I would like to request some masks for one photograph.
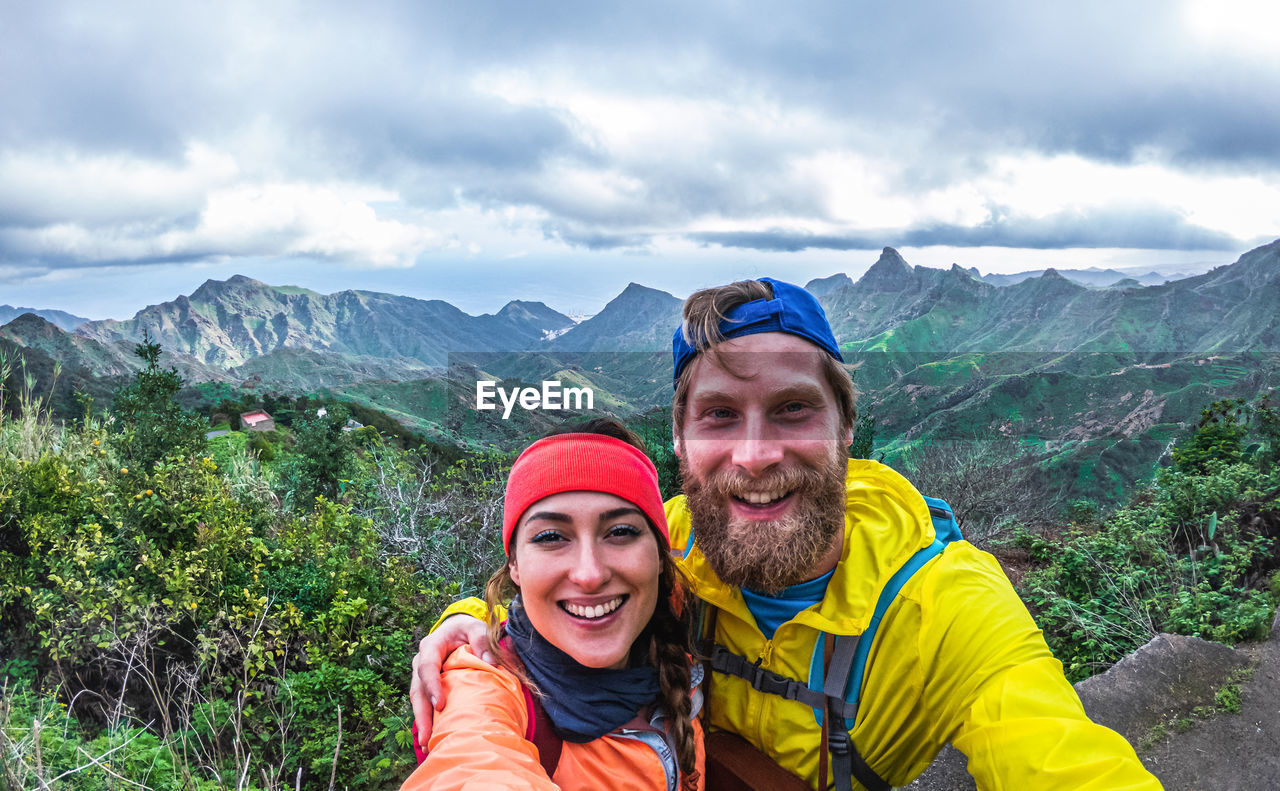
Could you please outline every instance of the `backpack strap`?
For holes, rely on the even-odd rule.
[[[823,687],[827,702],[824,730],[827,734],[824,747],[829,754],[832,773],[837,791],[852,791],[852,779],[856,778],[867,791],[890,791],[891,786],[872,769],[857,749],[844,725],[846,703],[844,693],[862,636],[835,636],[824,633],[824,641],[835,640]],[[856,720],[856,701],[853,705]]]
[[[525,683],[522,687],[528,714],[528,726],[524,737],[533,744],[538,751],[540,763],[549,778],[553,778],[561,756],[563,741],[554,732],[550,718],[539,699]]]
[[[935,537],[945,544],[954,541],[963,540],[963,535],[959,523],[951,506],[944,499],[925,496],[923,498],[929,511],[935,532]]]
[[[844,698],[851,703],[856,713],[862,683],[866,674],[868,656],[878,631],[878,627],[889,607],[896,598],[901,589],[916,572],[945,549],[946,543],[936,539],[931,545],[917,552],[889,579],[878,598],[870,621],[857,648],[852,667],[848,677],[849,686]]]
[[[539,698],[527,683],[522,682],[521,686],[526,706],[528,724],[525,733],[525,739],[533,744],[538,752],[540,763],[549,778],[553,778],[560,759],[563,747],[563,741],[555,732],[550,718]],[[499,645],[518,670],[524,671],[518,655],[512,648],[510,637],[504,635]]]
[[[697,632],[699,636],[697,646],[703,669],[703,704],[700,714],[704,724],[704,732],[709,732],[711,717],[711,689],[713,681],[713,667],[710,658],[715,645],[715,634],[719,609],[697,598]]]
[[[800,702],[814,709],[825,711],[834,706],[841,717],[848,719],[856,717],[856,703],[849,705],[840,694],[838,701],[829,701],[825,691],[811,690],[807,684],[761,667],[759,662],[752,663],[718,643],[712,647],[709,663],[712,670],[746,680],[756,691]]]

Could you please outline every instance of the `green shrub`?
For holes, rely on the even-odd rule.
[[[333,500],[345,491],[355,470],[355,443],[351,432],[347,430],[348,413],[343,407],[335,407],[322,417],[309,412],[307,416],[299,416],[293,422],[294,447],[281,463],[280,478],[284,499],[300,510],[308,510],[318,496]]]
[[[0,698],[0,714],[18,712],[3,727],[8,744],[23,744],[28,752],[5,750],[0,766],[10,787],[35,787],[111,749],[109,765],[78,770],[59,779],[59,788],[133,787],[204,789],[237,787],[248,768],[244,788],[292,788],[301,769],[303,787],[327,787],[332,772],[339,787],[395,787],[407,772],[408,710],[404,684],[413,646],[447,601],[439,581],[416,572],[412,560],[391,552],[371,522],[346,505],[320,499],[300,514],[283,511],[272,500],[260,473],[241,459],[231,471],[206,456],[162,455],[148,467],[128,466],[122,456],[131,450],[109,441],[101,423],[89,418],[80,426],[38,428],[53,438],[37,453],[15,434],[33,428],[11,420],[0,425],[0,643],[7,647],[0,670],[10,687],[57,690],[49,693],[7,691]],[[33,717],[50,724],[33,742],[30,724]],[[33,763],[35,742],[41,744],[42,767]],[[339,706],[342,718],[341,747],[337,740]]]
[[[1020,589],[1071,680],[1080,680],[1108,666],[1158,632],[1175,632],[1228,643],[1265,637],[1274,607],[1264,582],[1280,563],[1275,536],[1265,526],[1280,521],[1275,480],[1247,463],[1227,465],[1213,459],[1205,463],[1206,474],[1165,471],[1155,485],[1137,495],[1130,504],[1099,525],[1083,524],[1053,538],[1020,531],[1016,542],[1028,551],[1037,566],[1025,576]],[[1268,519],[1245,519],[1245,512],[1269,515]]]
[[[175,399],[182,386],[182,380],[175,369],[164,370],[158,365],[162,347],[149,341],[144,332],[144,340],[134,351],[147,365],[136,374],[134,381],[117,391],[113,399],[111,410],[117,419],[119,430],[112,440],[123,465],[148,470],[164,456],[180,453],[198,455],[204,451],[207,423],[203,418],[181,407]]]

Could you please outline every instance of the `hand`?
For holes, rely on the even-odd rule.
[[[420,640],[419,649],[412,662],[413,669],[409,694],[416,725],[419,745],[425,749],[431,734],[434,711],[443,707],[446,701],[439,673],[446,658],[459,646],[468,645],[473,654],[489,664],[495,664],[495,660],[490,652],[487,627],[484,622],[468,615],[459,614],[449,617],[434,631]]]

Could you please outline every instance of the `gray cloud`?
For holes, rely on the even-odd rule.
[[[809,249],[850,250],[874,250],[886,245],[897,247],[925,247],[939,245],[962,247],[1003,247],[1037,249],[1114,247],[1175,250],[1184,249],[1233,251],[1238,249],[1239,241],[1228,235],[1191,225],[1174,213],[1155,210],[1090,210],[1078,212],[1063,212],[1043,218],[1027,218],[1002,214],[976,226],[937,225],[913,229],[905,232],[888,230],[874,233],[837,234],[817,234],[779,229],[743,232],[702,232],[687,235],[692,240],[703,244],[776,252],[797,252]]]
[[[5,156],[123,157],[184,171],[193,141],[236,154],[237,175],[191,176],[187,191],[156,190],[117,201],[35,183],[15,189],[0,169],[0,228],[33,230],[67,224],[115,237],[137,235],[139,227],[197,227],[211,191],[233,183],[353,182],[394,192],[407,212],[449,209],[468,201],[487,209],[520,208],[536,213],[544,237],[591,250],[646,246],[660,234],[708,244],[771,251],[878,249],[886,244],[1238,249],[1240,240],[1157,207],[1142,211],[1090,207],[1033,221],[1011,213],[972,226],[924,218],[905,228],[809,234],[772,229],[787,217],[838,226],[812,183],[794,175],[796,159],[826,151],[846,151],[886,166],[890,189],[909,200],[989,172],[992,157],[1010,153],[1069,154],[1116,164],[1150,161],[1195,173],[1276,173],[1280,168],[1280,106],[1262,99],[1280,92],[1280,70],[1266,60],[1202,45],[1167,2],[1059,5],[1004,2],[976,8],[942,2],[906,8],[865,3],[814,2],[787,7],[735,3],[551,4],[394,2],[360,7],[334,1],[303,6],[119,4],[97,8],[50,3],[14,5],[0,30],[1,170]],[[506,71],[537,81],[557,75],[634,104],[632,123],[644,124],[645,99],[681,100],[691,108],[755,108],[709,131],[668,118],[667,147],[619,150],[555,103],[509,101],[476,88],[478,78]],[[34,246],[37,236],[0,235],[0,263],[38,260],[51,267],[89,260],[91,244],[70,255]],[[202,239],[189,252],[140,254],[136,261],[184,260],[195,255],[240,254],[239,242]],[[574,172],[604,174],[603,197],[564,175]],[[119,262],[118,250],[106,244],[99,263]],[[273,243],[263,236],[249,248],[269,256]],[[704,230],[754,223],[759,231]],[[277,231],[281,251],[291,236]]]
[[[763,231],[703,232],[689,234],[690,239],[703,244],[743,248],[772,252],[798,252],[809,249],[852,250],[875,250],[879,242],[867,236],[859,235],[825,235],[776,229]]]

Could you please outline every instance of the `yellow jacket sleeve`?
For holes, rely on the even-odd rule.
[[[982,791],[1020,791],[1081,789],[1113,791],[1162,788],[1158,780],[1144,768],[1130,744],[1117,733],[1090,720],[1027,610],[992,556],[963,545],[953,547],[938,574],[930,574],[921,596],[931,605],[924,608],[919,650],[924,662],[926,708],[939,712],[949,741],[969,758],[968,769]]]
[[[400,791],[462,791],[512,789],[532,791],[553,791],[557,788],[540,764],[537,747],[524,738],[528,723],[527,707],[519,681],[508,672],[479,661],[465,648],[460,648],[446,661],[442,678],[448,702],[444,709],[436,714],[426,760],[409,776]]]
[[[428,632],[433,632],[448,618],[454,615],[468,615],[482,621],[487,619],[489,610],[484,600],[474,597],[470,597],[451,603],[432,626]],[[498,606],[495,611],[500,619],[506,619],[506,607]]]

